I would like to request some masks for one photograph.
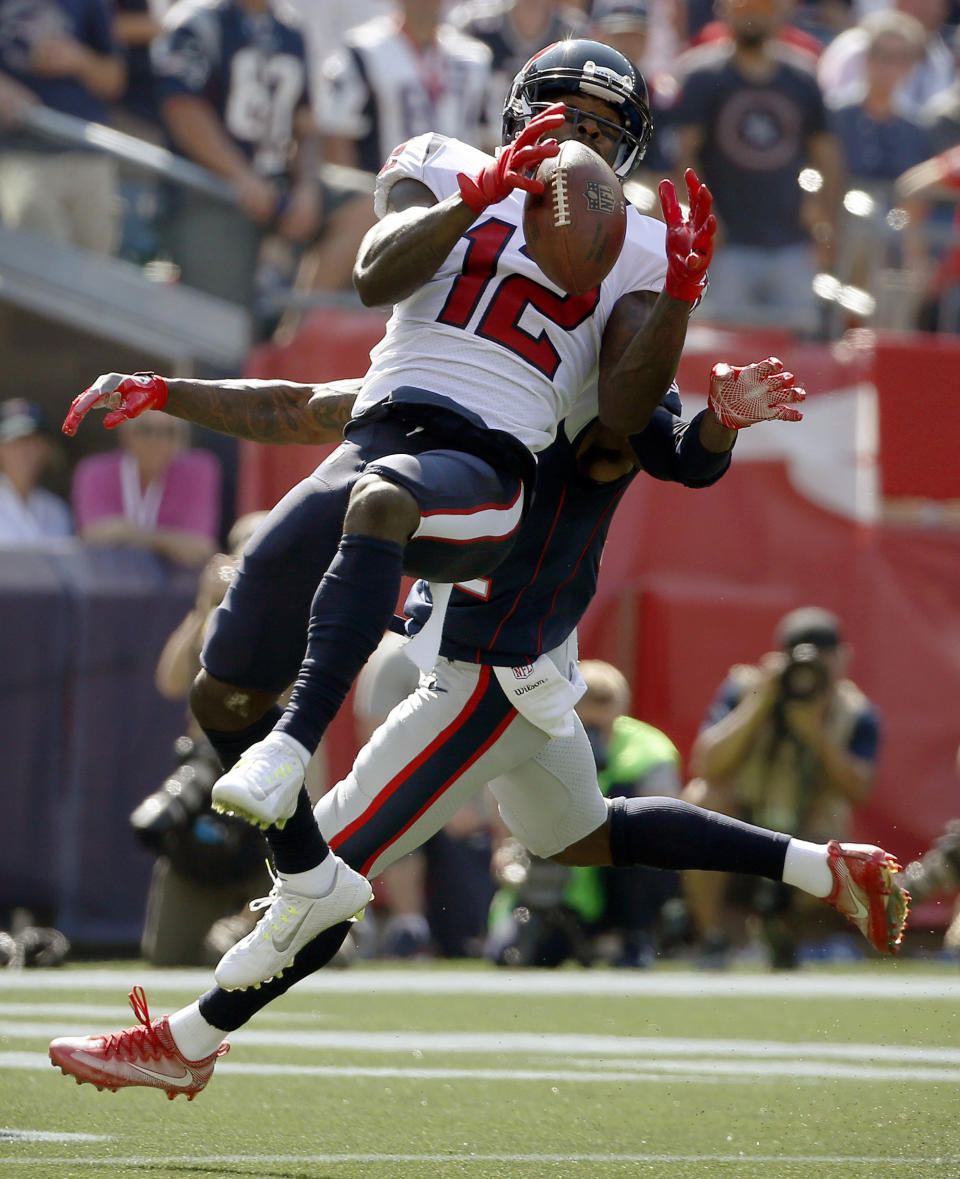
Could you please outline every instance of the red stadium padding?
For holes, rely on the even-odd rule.
[[[855,649],[853,676],[881,709],[885,739],[874,798],[857,816],[857,834],[909,858],[929,845],[947,818],[960,814],[960,785],[954,764],[960,736],[960,534],[862,525],[817,507],[792,488],[783,463],[735,460],[731,471],[715,488],[697,492],[640,478],[633,484],[610,532],[598,596],[581,629],[581,651],[616,662],[630,675],[636,714],[666,730],[686,753],[714,691],[732,661],[755,659],[770,647],[777,618],[796,605],[817,602],[843,617]],[[960,496],[955,459],[960,418],[950,412],[949,368],[960,344],[938,342],[928,354],[928,338],[899,338],[874,346],[870,336],[832,347],[794,342],[786,333],[742,333],[700,325],[692,329],[679,375],[682,391],[705,391],[710,365],[719,357],[738,364],[774,353],[799,376],[812,398],[868,380],[878,384],[882,481],[887,493]],[[261,349],[253,358],[248,374],[303,380],[332,379],[360,374],[384,324],[381,312],[316,312],[289,350]],[[244,446],[241,499],[245,510],[269,505],[315,464],[323,449]],[[355,750],[352,724],[345,710],[328,734],[328,756],[333,777],[343,775]]]

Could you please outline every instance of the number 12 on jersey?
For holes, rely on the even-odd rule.
[[[438,318],[439,322],[465,331],[489,286],[496,284],[485,310],[474,330],[477,334],[515,353],[549,378],[554,378],[562,359],[544,331],[533,333],[520,326],[519,322],[525,310],[531,307],[565,331],[572,331],[592,315],[599,301],[599,287],[578,296],[559,294],[530,278],[515,273],[497,280],[497,261],[517,228],[493,217],[473,227],[464,236],[469,240],[461,273],[456,280]]]

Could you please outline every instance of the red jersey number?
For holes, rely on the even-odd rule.
[[[561,363],[561,357],[544,330],[534,333],[520,326],[520,320],[526,308],[531,307],[564,330],[572,331],[592,315],[599,301],[599,287],[579,296],[559,295],[533,280],[517,274],[512,274],[500,279],[475,330],[476,334],[514,352],[550,379],[554,377]],[[493,217],[470,229],[465,236],[469,241],[461,273],[456,280],[438,318],[440,322],[465,330],[489,285],[496,281],[497,263],[516,228]]]

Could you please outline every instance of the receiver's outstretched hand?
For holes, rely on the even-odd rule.
[[[806,391],[797,384],[794,374],[785,370],[781,360],[772,357],[739,368],[722,362],[713,365],[707,405],[724,427],[735,430],[766,420],[801,421],[803,414],[794,407],[805,399]]]
[[[717,221],[712,212],[712,195],[706,185],[702,184],[693,169],[687,169],[685,175],[689,205],[689,215],[685,220],[673,184],[670,180],[662,180],[659,186],[660,203],[667,229],[666,238],[667,272],[664,289],[671,297],[694,303],[700,298],[707,284],[707,270],[712,257]]]
[[[561,103],[555,103],[531,119],[514,140],[500,151],[497,157],[472,178],[460,173],[457,178],[462,198],[472,211],[479,215],[490,205],[505,199],[516,188],[535,193],[543,192],[544,184],[529,173],[543,160],[559,154],[559,144],[552,138],[539,141],[542,134],[563,124],[565,117],[565,106]]]
[[[138,373],[131,375],[110,373],[102,375],[90,386],[74,399],[61,427],[63,433],[71,436],[75,434],[82,420],[92,408],[109,410],[102,422],[107,429],[113,429],[125,421],[136,417],[147,410],[161,410],[165,406],[168,395],[167,385],[163,378],[153,373]]]

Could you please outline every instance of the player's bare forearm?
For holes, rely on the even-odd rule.
[[[326,444],[340,441],[344,425],[350,418],[357,391],[321,385],[311,385],[280,381],[237,380],[225,381],[202,381],[171,379],[167,383],[169,394],[164,410],[193,423],[226,434],[252,441],[274,444]]]
[[[738,432],[723,425],[709,408],[700,419],[699,428],[699,441],[706,451],[711,453],[722,454],[732,449]]]
[[[646,427],[655,409],[667,392],[676,373],[685,339],[690,306],[685,300],[672,298],[664,293],[636,292],[619,300],[605,328],[601,347],[598,384],[599,419],[602,423],[623,436],[639,433]]]
[[[432,278],[461,237],[477,218],[458,194],[428,206],[423,202],[433,198],[426,187],[414,181],[399,181],[391,192],[391,199],[402,186],[415,184],[420,193],[418,203],[395,208],[367,232],[359,249],[353,275],[355,288],[365,306],[382,306],[396,303],[411,294]]]

